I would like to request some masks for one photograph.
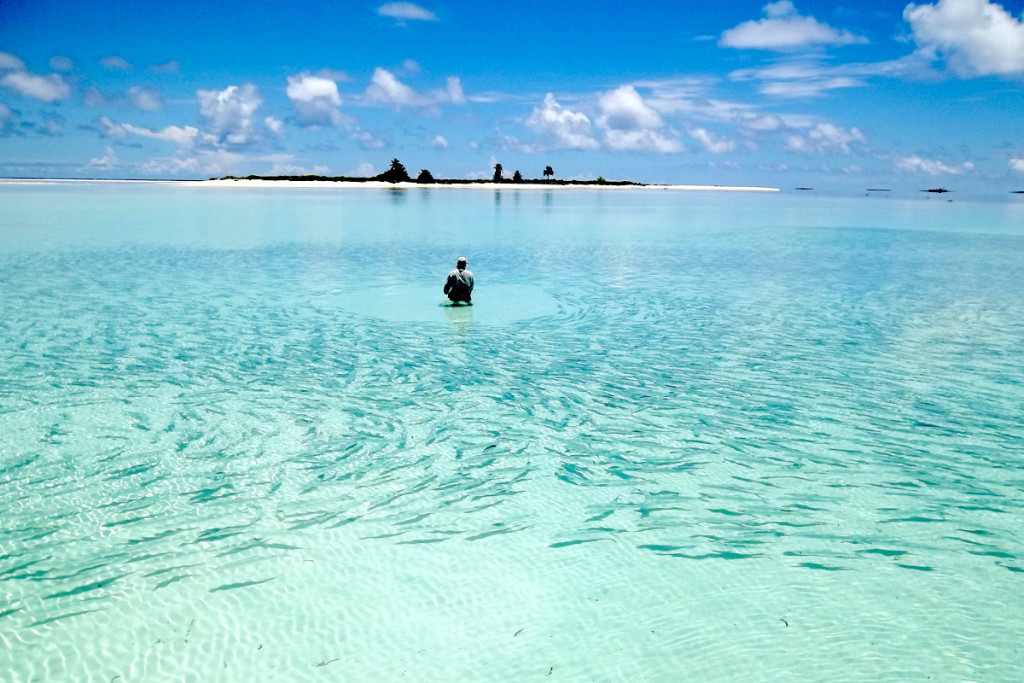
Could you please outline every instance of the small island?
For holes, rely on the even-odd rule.
[[[410,175],[402,162],[396,158],[391,160],[389,170],[374,176],[363,177],[353,176],[329,176],[312,174],[302,175],[283,175],[263,176],[253,174],[239,177],[231,175],[211,178],[201,182],[252,184],[273,183],[306,187],[317,184],[339,184],[344,183],[368,186],[378,186],[383,183],[395,185],[404,184],[450,187],[490,187],[506,185],[511,188],[524,187],[551,188],[556,187],[661,189],[777,192],[780,188],[744,186],[653,184],[624,180],[606,180],[603,176],[593,180],[556,179],[553,168],[548,164],[542,172],[543,178],[524,178],[519,170],[515,170],[511,178],[505,176],[502,164],[495,163],[493,176],[489,179],[437,178],[427,169],[422,169],[415,179]]]
[[[209,178],[212,180],[310,181],[319,182],[352,183],[385,182],[394,184],[405,183],[448,185],[462,185],[471,184],[482,185],[505,184],[585,186],[599,185],[643,187],[647,184],[626,180],[620,181],[610,181],[601,176],[595,180],[577,180],[555,179],[553,168],[549,165],[544,168],[544,179],[524,178],[518,169],[511,178],[505,177],[502,164],[496,163],[493,178],[486,179],[435,178],[429,170],[423,168],[414,180],[401,162],[396,158],[391,161],[389,170],[375,176],[361,177],[356,176],[290,175],[267,176],[251,175],[237,177],[229,175],[218,178]]]

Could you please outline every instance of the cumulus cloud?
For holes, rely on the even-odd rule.
[[[123,58],[118,56],[109,56],[101,59],[99,63],[106,69],[118,71],[129,71],[134,68],[132,64]]]
[[[50,103],[66,99],[71,96],[71,88],[59,74],[51,74],[47,76],[42,76],[23,71],[13,71],[3,76],[0,80],[0,84],[17,92],[23,96]]]
[[[819,22],[812,17],[800,15],[791,0],[780,0],[765,5],[763,9],[764,18],[745,22],[723,32],[719,40],[719,45],[723,47],[746,49],[757,49],[777,51],[789,51],[825,45],[848,45],[868,42],[866,38],[854,34],[848,31],[834,28]]]
[[[134,106],[140,109],[148,111],[154,111],[162,109],[164,103],[162,94],[160,90],[136,85],[129,88],[127,92],[128,98]]]
[[[699,142],[706,151],[716,154],[728,153],[734,151],[736,147],[735,141],[720,136],[702,127],[696,127],[689,131],[690,136]]]
[[[103,156],[97,158],[91,159],[87,166],[89,168],[101,171],[109,171],[113,169],[119,164],[113,149],[108,145]]]
[[[446,150],[450,148],[450,142],[442,135],[438,134],[433,136],[430,140],[431,146],[436,149]]]
[[[366,91],[367,96],[371,101],[381,104],[400,106],[422,106],[426,103],[412,88],[402,83],[388,70],[379,67],[375,69],[371,80],[371,84]]]
[[[416,4],[407,2],[389,2],[378,7],[377,12],[378,15],[398,20],[401,24],[407,21],[436,21],[437,17],[434,13]]]
[[[331,127],[339,127],[347,123],[347,118],[337,108],[343,103],[335,81],[304,72],[295,76],[289,76],[286,92],[294,107],[299,123],[306,127],[326,126]]]
[[[973,170],[974,166],[973,162],[968,161],[956,166],[950,165],[938,160],[926,159],[916,155],[896,159],[896,167],[901,170],[918,173],[926,174],[931,176],[944,175],[961,175],[969,171]]]
[[[70,58],[62,56],[55,56],[50,58],[49,63],[50,68],[54,71],[68,72],[74,70],[74,64]]]
[[[931,59],[944,59],[955,72],[962,76],[1007,75],[1024,74],[1024,22],[1015,18],[1000,5],[983,0],[940,0],[935,4],[918,5],[908,4],[902,15],[910,26],[913,38],[922,54]]]
[[[262,101],[255,86],[251,84],[245,84],[241,86],[230,86],[221,91],[211,90],[197,90],[200,108],[200,115],[205,119],[219,139],[231,144],[241,145],[253,141],[255,137],[253,119],[254,112],[261,106]]]
[[[652,151],[660,153],[671,153],[680,152],[685,149],[681,142],[664,134],[659,130],[666,126],[660,115],[652,108],[646,104],[633,85],[625,85],[601,95],[598,100],[599,115],[596,122],[598,126],[604,130],[604,142],[610,149],[618,151]]]
[[[445,88],[426,92],[419,92],[402,82],[389,70],[379,67],[374,72],[365,93],[367,100],[373,104],[400,107],[420,107],[430,110],[436,110],[437,105],[444,103],[463,104],[466,100],[460,79],[453,76],[447,78]]]
[[[9,70],[20,71],[25,69],[25,65],[23,61],[14,55],[6,52],[0,52],[0,71],[7,71]]]
[[[593,136],[591,120],[583,113],[572,111],[560,105],[552,93],[548,93],[541,104],[535,107],[525,122],[527,126],[542,137],[543,148],[566,149],[595,149],[600,145]]]
[[[278,137],[284,137],[285,133],[284,129],[284,125],[282,121],[272,116],[267,116],[264,120],[264,124],[269,131]]]
[[[827,122],[819,122],[802,134],[794,134],[789,136],[786,141],[786,150],[805,153],[824,152],[835,152],[846,154],[851,153],[851,146],[855,143],[866,143],[866,138],[857,127],[846,129]]]
[[[1024,157],[1015,157],[1010,159],[1009,164],[1010,168],[1015,171],[1020,173],[1024,173]]]
[[[601,114],[597,122],[603,127],[618,129],[647,129],[663,127],[664,123],[659,114],[646,104],[635,88],[631,85],[626,85],[601,95],[598,102]]]

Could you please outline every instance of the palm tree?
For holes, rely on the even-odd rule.
[[[497,183],[502,181],[502,166],[500,163],[496,163],[494,168],[494,172],[493,181]]]
[[[395,157],[391,162],[389,170],[376,177],[376,179],[394,183],[410,181],[410,176],[402,163]]]
[[[544,168],[543,174],[545,178],[552,177],[553,179],[554,173],[553,168],[549,165]]]
[[[512,180],[516,183],[521,183],[523,179],[519,170],[515,170]]]

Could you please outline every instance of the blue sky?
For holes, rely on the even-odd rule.
[[[1001,193],[1024,188],[1024,3],[953,0],[908,4],[866,0],[845,4],[805,1],[702,3],[680,1],[636,3],[562,0],[506,2],[173,2],[6,0],[0,3],[0,177],[201,178],[231,174],[368,174],[382,171],[397,156],[414,174],[424,167],[443,177],[489,177],[494,163],[536,178],[550,164],[558,177],[708,184],[745,184],[861,190],[870,186],[912,190],[940,185],[964,191]]]

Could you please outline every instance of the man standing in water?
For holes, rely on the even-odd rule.
[[[474,285],[474,277],[472,272],[467,268],[468,264],[466,257],[459,257],[457,261],[457,268],[449,273],[443,291],[453,303],[465,302],[467,304],[471,305],[471,295]]]

